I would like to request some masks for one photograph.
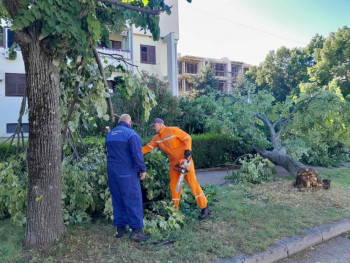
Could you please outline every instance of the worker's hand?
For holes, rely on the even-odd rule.
[[[189,157],[193,154],[192,153],[190,150],[185,150],[184,155],[185,159],[189,159],[187,158]]]
[[[146,177],[146,172],[141,172],[140,175],[140,179],[141,181],[145,179]]]

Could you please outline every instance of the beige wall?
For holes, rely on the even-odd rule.
[[[144,70],[150,73],[157,74],[162,80],[167,76],[167,44],[161,39],[158,41],[153,41],[152,37],[145,35],[140,35],[134,34],[133,41],[134,60],[134,64],[137,65],[139,70]],[[144,45],[155,46],[156,64],[149,64],[141,63],[140,58],[140,44]],[[135,69],[134,73],[138,72]]]

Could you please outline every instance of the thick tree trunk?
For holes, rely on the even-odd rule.
[[[285,168],[293,177],[297,177],[297,172],[300,168],[304,168],[305,167],[302,163],[290,156],[282,152],[273,150],[274,151],[261,150],[257,150],[258,153],[265,158],[269,159],[271,161],[275,164],[279,165]]]
[[[49,49],[41,47],[39,40],[32,38],[30,42],[20,43],[22,49],[27,77],[27,83],[29,115],[29,160],[28,164],[29,176],[27,214],[27,221],[25,237],[25,246],[29,248],[34,247],[50,245],[58,238],[62,237],[65,231],[63,220],[61,197],[61,127],[59,101],[59,72],[60,68],[54,65],[53,56],[48,54]]]

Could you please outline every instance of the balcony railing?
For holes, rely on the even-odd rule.
[[[101,47],[99,47],[98,46],[97,51],[101,53],[101,55],[106,55],[106,59],[110,60],[111,58],[113,61],[113,57],[110,55],[115,55],[116,58],[121,56],[126,60],[131,60],[131,53],[129,50],[113,49]]]

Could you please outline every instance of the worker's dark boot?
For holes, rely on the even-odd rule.
[[[119,226],[118,228],[117,226],[117,231],[116,238],[122,238],[127,231],[126,227],[124,226]]]
[[[211,209],[208,204],[207,207],[201,210],[200,214],[198,218],[200,219],[204,219],[208,217],[209,216],[211,212]]]
[[[137,229],[139,230],[133,230],[131,234],[130,235],[130,239],[134,240],[135,241],[147,241],[149,238],[149,236],[145,235],[142,231],[142,229]]]

